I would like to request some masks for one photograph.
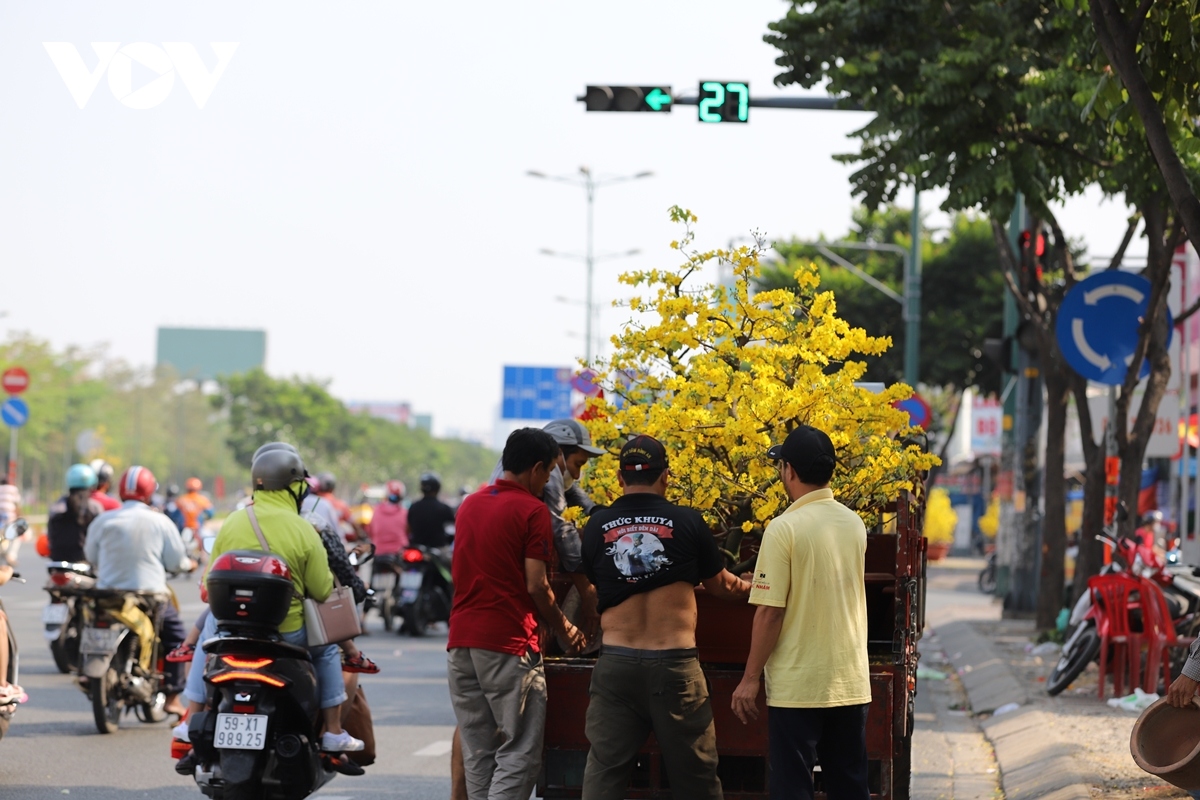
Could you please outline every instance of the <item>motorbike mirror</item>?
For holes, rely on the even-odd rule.
[[[216,536],[204,536],[202,539],[202,547],[205,552],[209,554],[213,552]]]
[[[25,533],[28,529],[28,523],[22,517],[16,520],[5,529],[4,538],[11,541],[16,539]]]

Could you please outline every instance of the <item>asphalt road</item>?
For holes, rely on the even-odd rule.
[[[41,614],[46,602],[44,561],[27,545],[22,547],[18,569],[29,583],[11,582],[0,588],[0,598],[13,625],[20,650],[20,682],[31,698],[19,708],[7,735],[0,741],[0,796],[6,800],[59,800],[67,795],[99,800],[138,798],[173,800],[202,797],[193,780],[175,774],[169,753],[170,724],[141,724],[133,714],[124,719],[117,734],[101,735],[95,729],[88,699],[76,686],[72,677],[57,672],[42,634]],[[359,640],[360,648],[381,666],[380,674],[364,676],[362,682],[373,712],[378,758],[363,777],[339,776],[313,797],[328,800],[353,800],[385,797],[442,800],[449,796],[449,751],[454,722],[446,680],[444,631],[419,640],[384,632],[379,617],[373,614],[367,623],[370,635]],[[171,582],[183,606],[183,616],[189,624],[202,608],[194,580],[180,577]]]

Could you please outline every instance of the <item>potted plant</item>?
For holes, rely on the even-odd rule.
[[[947,556],[954,542],[958,518],[952,506],[948,492],[940,487],[930,491],[925,511],[924,534],[928,541],[927,556],[930,561],[939,561]]]

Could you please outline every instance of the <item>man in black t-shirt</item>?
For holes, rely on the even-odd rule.
[[[445,527],[455,522],[455,511],[438,499],[441,486],[439,477],[432,473],[424,473],[420,479],[420,487],[423,495],[422,499],[412,503],[408,509],[409,543],[414,546],[419,545],[429,548],[444,548],[449,542]]]
[[[625,493],[608,508],[593,510],[583,534],[583,568],[597,590],[603,636],[601,654],[593,671],[585,732],[591,745],[583,779],[583,800],[623,800],[636,755],[652,731],[660,744],[674,798],[720,800],[723,796],[719,779],[713,714],[696,647],[695,624],[697,610],[694,587],[699,584],[718,597],[746,602],[751,584],[729,573],[709,527],[697,511],[672,504],[665,497],[669,476],[665,447],[652,437],[641,435],[629,440],[619,454],[619,480]]]

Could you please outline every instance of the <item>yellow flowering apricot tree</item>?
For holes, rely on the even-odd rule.
[[[854,356],[880,353],[890,346],[890,339],[873,337],[838,318],[833,294],[818,291],[819,276],[813,265],[797,270],[800,293],[785,289],[753,293],[751,285],[758,272],[763,243],[731,251],[693,249],[695,214],[675,206],[670,217],[685,228],[682,238],[671,245],[685,257],[680,267],[626,273],[620,279],[641,292],[627,303],[633,317],[612,340],[616,352],[590,365],[599,375],[606,398],[592,401],[587,424],[595,440],[611,451],[589,464],[583,487],[604,504],[620,495],[615,454],[627,435],[650,434],[663,442],[669,451],[671,479],[669,498],[700,510],[720,536],[731,563],[739,560],[744,535],[754,536],[789,504],[774,463],[765,457],[766,450],[800,423],[826,430],[840,455],[832,486],[837,497],[872,525],[879,521],[882,507],[905,489],[912,490],[937,459],[913,442],[919,432],[908,428],[908,416],[891,404],[912,394],[908,386],[896,385],[879,392],[858,385],[866,366]],[[694,285],[701,269],[712,261],[729,267],[732,277],[722,285]]]

